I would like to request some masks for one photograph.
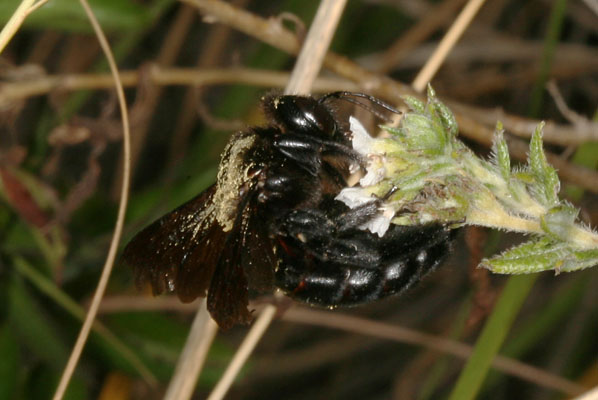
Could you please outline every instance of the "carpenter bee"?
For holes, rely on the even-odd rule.
[[[435,224],[408,227],[392,225],[382,237],[359,228],[377,215],[381,199],[353,209],[334,199],[346,185],[351,166],[363,166],[364,160],[350,146],[350,133],[335,114],[334,103],[345,99],[375,111],[356,99],[364,97],[389,110],[395,110],[378,99],[360,93],[336,92],[317,99],[311,96],[271,95],[261,100],[269,122],[268,126],[251,128],[234,134],[223,153],[216,183],[194,198],[156,221],[137,234],[126,247],[122,257],[125,263],[133,268],[138,286],[149,281],[155,294],[174,292],[184,303],[207,295],[207,307],[212,317],[224,330],[238,323],[249,323],[252,318],[248,305],[250,292],[268,293],[278,288],[291,298],[310,304],[328,307],[348,306],[366,303],[400,292],[416,283],[426,274],[436,268],[449,251],[452,236],[446,226]]]

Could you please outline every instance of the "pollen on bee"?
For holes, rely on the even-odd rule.
[[[168,291],[170,292],[174,292],[175,288],[175,283],[173,279],[169,278],[167,282],[168,287]]]
[[[417,258],[416,258],[418,262],[423,264],[426,261],[427,257],[428,256],[426,251],[424,250],[422,250],[417,256]]]

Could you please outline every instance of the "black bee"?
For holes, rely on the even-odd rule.
[[[123,262],[134,268],[138,286],[149,281],[155,294],[174,291],[184,303],[207,295],[207,308],[220,327],[227,329],[237,323],[248,323],[253,317],[248,309],[249,291],[266,293],[278,288],[294,299],[311,304],[329,307],[348,306],[369,302],[400,292],[416,283],[426,274],[437,267],[449,251],[451,239],[449,229],[440,224],[406,227],[392,225],[383,237],[358,228],[378,214],[380,199],[351,210],[335,198],[346,185],[350,165],[363,165],[363,160],[350,146],[350,134],[336,116],[331,104],[340,99],[362,104],[350,96],[365,97],[386,108],[391,108],[375,98],[357,93],[339,92],[320,97],[286,95],[266,97],[261,101],[270,125],[248,129],[233,135],[222,156],[217,182],[196,197],[156,221],[137,234],[124,249]]]

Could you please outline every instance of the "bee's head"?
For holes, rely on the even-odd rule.
[[[268,96],[262,99],[266,113],[278,126],[285,133],[290,132],[328,138],[333,138],[340,129],[337,121],[332,109],[327,105],[313,97],[292,95],[279,95],[277,96]]]

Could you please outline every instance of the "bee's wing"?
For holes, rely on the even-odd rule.
[[[241,229],[243,237],[243,257],[241,262],[249,283],[249,288],[261,293],[271,292],[274,284],[274,272],[278,263],[278,259],[275,254],[273,240],[270,236],[269,228],[263,221],[264,217],[255,211],[255,203],[248,205],[244,211]]]
[[[276,262],[271,241],[265,224],[257,214],[256,192],[251,191],[240,201],[239,210],[231,230],[225,233],[214,217],[215,207],[213,200],[215,186],[211,186],[201,194],[153,223],[136,235],[126,247],[123,254],[124,263],[133,267],[138,287],[149,281],[155,295],[168,291],[175,292],[183,302],[189,302],[198,297],[207,297],[208,310],[216,322],[225,330],[237,323],[249,323],[252,315],[248,310],[248,286],[259,291],[270,291],[273,286],[273,272]]]
[[[208,309],[213,317],[223,329],[229,328],[236,323],[248,323],[253,318],[247,308],[248,304],[248,287],[261,292],[271,291],[274,283],[274,269],[276,265],[276,260],[272,243],[268,235],[267,227],[261,217],[256,211],[256,192],[251,191],[243,200],[240,209],[233,227],[226,238],[222,253],[217,264],[208,293],[207,303]]]
[[[149,282],[155,295],[174,290],[182,301],[189,302],[199,296],[205,296],[226,235],[213,217],[213,203],[212,198],[215,191],[215,184],[196,197],[156,221],[137,234],[129,243],[124,250],[122,258],[125,264],[133,268],[138,288],[142,286],[145,282]]]

